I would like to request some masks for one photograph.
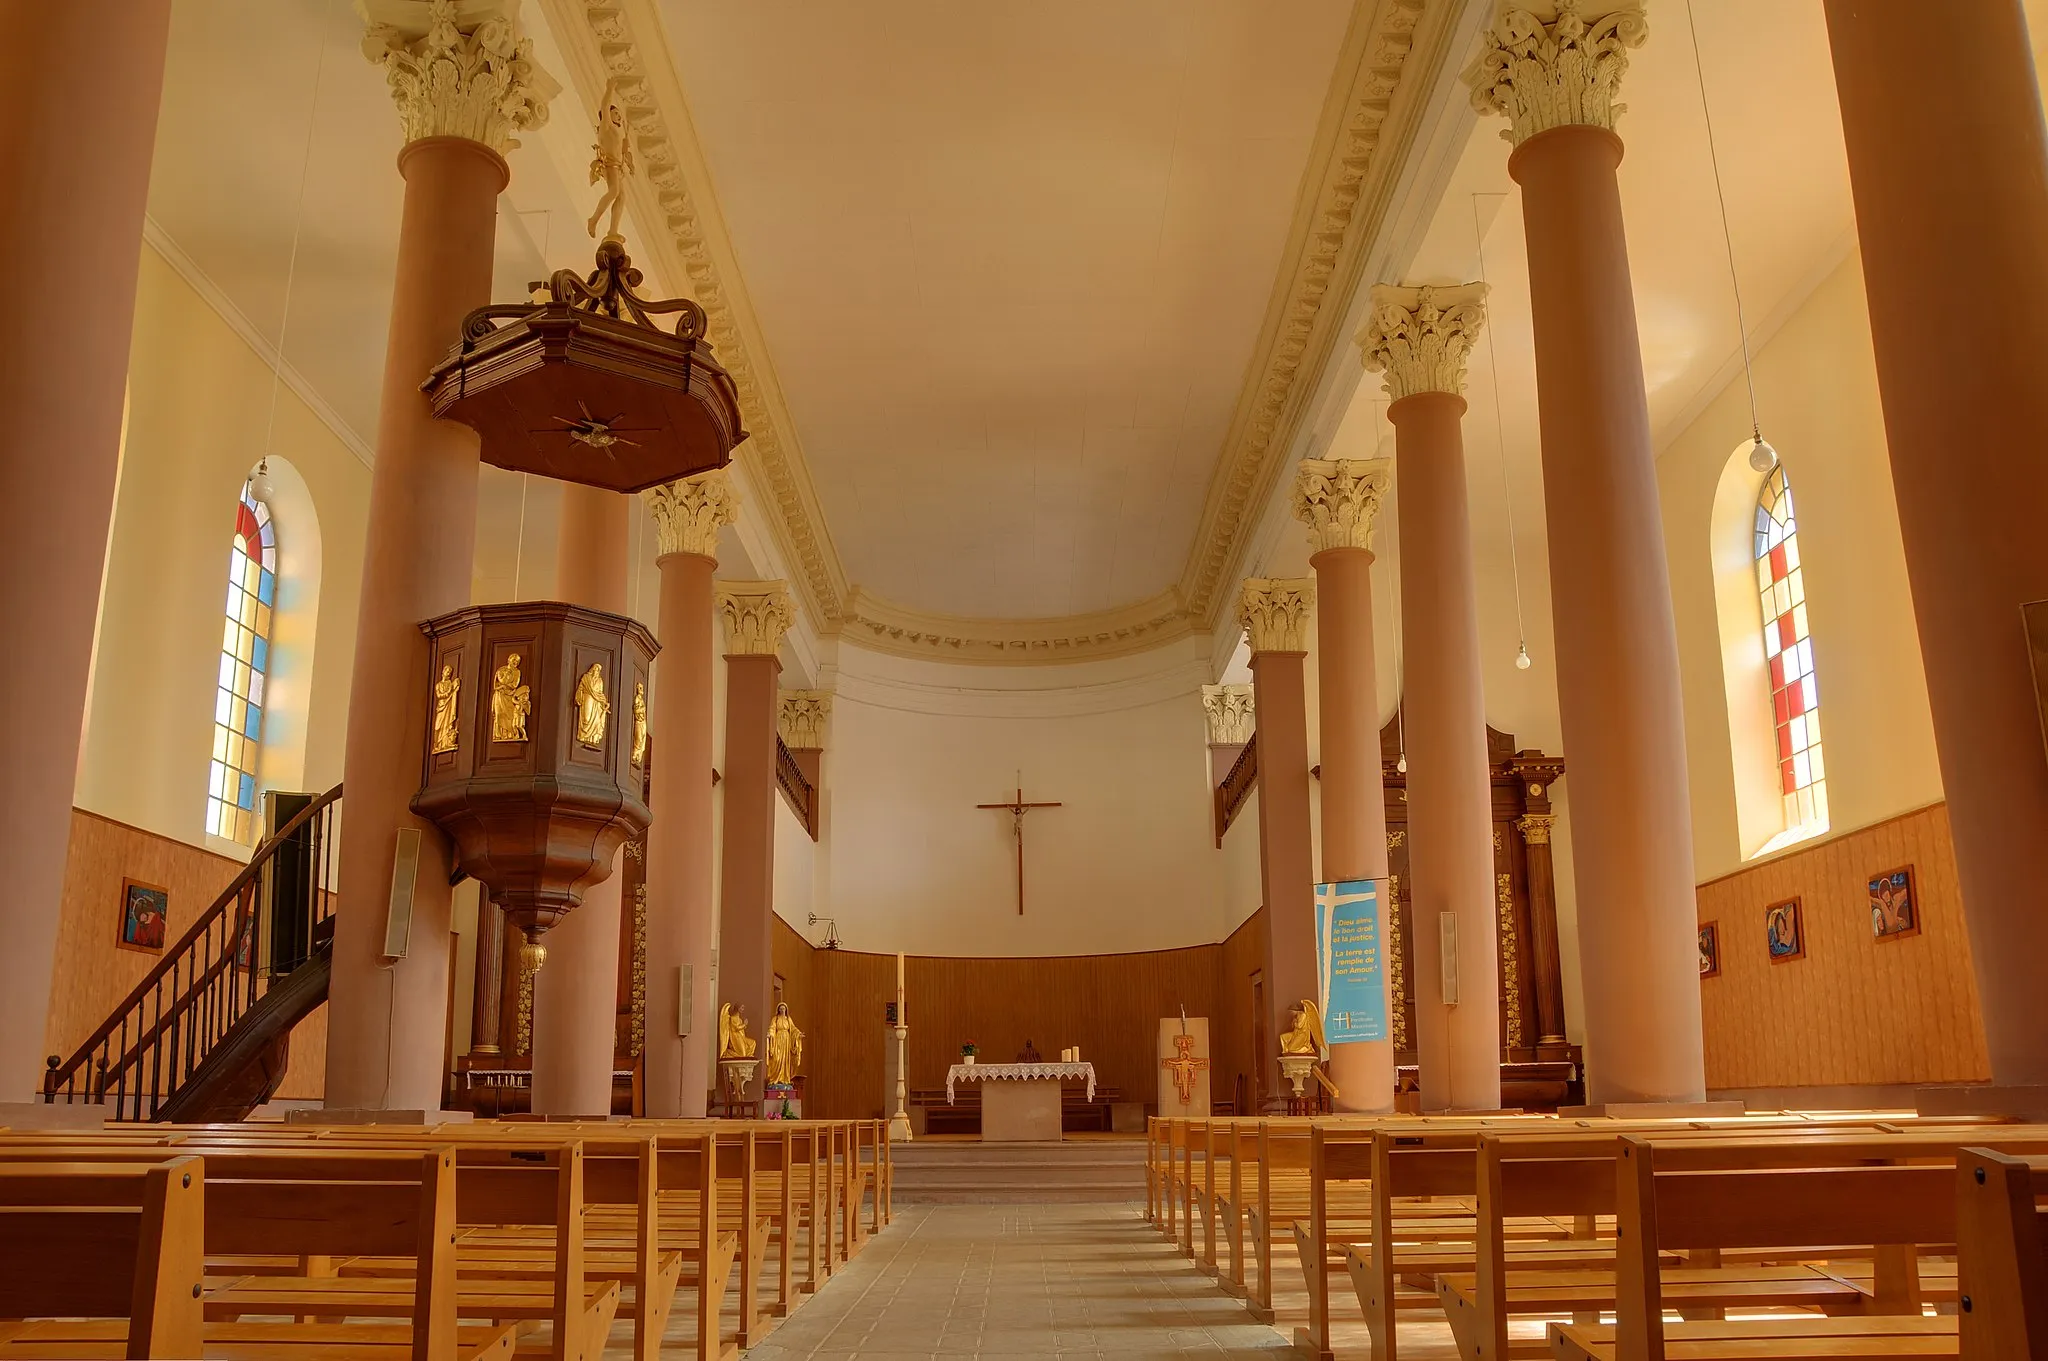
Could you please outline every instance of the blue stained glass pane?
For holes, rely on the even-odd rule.
[[[260,734],[262,712],[259,706],[250,705],[244,725],[244,734],[252,741],[257,740]]]
[[[268,646],[267,639],[257,635],[253,640],[253,645],[250,660],[252,667],[258,671],[267,671],[267,654]]]
[[[264,605],[272,605],[274,601],[275,576],[273,572],[264,569],[261,573],[258,591],[258,598]]]
[[[238,804],[242,809],[253,809],[254,785],[253,775],[245,773],[240,776]]]

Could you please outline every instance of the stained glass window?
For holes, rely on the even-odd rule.
[[[1771,688],[1780,787],[1788,832],[1824,830],[1829,825],[1817,684],[1792,494],[1782,465],[1766,477],[1756,510],[1754,551]]]
[[[213,835],[245,843],[252,842],[256,826],[256,771],[261,739],[277,569],[274,529],[268,507],[245,486],[236,510],[236,521],[231,543],[208,790],[207,827]]]

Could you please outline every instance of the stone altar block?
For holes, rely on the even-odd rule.
[[[1171,1017],[1160,1020],[1157,1040],[1158,1112],[1162,1118],[1207,1118],[1211,1113],[1211,1060],[1209,1019],[1205,1017],[1186,1017],[1183,1037],[1183,1018]],[[1186,1102],[1181,1099],[1183,1078],[1189,1098]],[[1182,1038],[1189,1039],[1183,1056]]]
[[[1094,1100],[1095,1076],[1092,1064],[1081,1062],[1031,1063],[954,1065],[947,1074],[947,1096],[950,1105],[958,1082],[976,1082],[982,1089],[982,1142],[1062,1142],[1062,1080],[1086,1081],[1088,1101]]]

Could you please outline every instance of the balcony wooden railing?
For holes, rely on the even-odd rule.
[[[332,885],[341,785],[313,800],[256,849],[252,859],[68,1060],[50,1056],[44,1082],[45,1102],[107,1102],[112,1119],[151,1121],[241,1018],[327,940],[334,903]]]
[[[776,745],[776,771],[778,787],[813,841],[818,839],[819,831],[817,791],[778,733]]]
[[[1232,766],[1214,790],[1214,836],[1218,847],[1257,783],[1258,774],[1256,734],[1246,742]]]

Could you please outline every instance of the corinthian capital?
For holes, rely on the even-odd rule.
[[[1375,519],[1391,483],[1392,463],[1391,459],[1347,460],[1307,459],[1300,463],[1293,498],[1294,516],[1309,525],[1313,552],[1350,548],[1370,549]]]
[[[1626,110],[1614,99],[1628,64],[1628,50],[1641,46],[1648,35],[1642,0],[1503,0],[1495,21],[1487,31],[1483,51],[1465,73],[1476,109],[1508,117],[1511,127],[1503,134],[1516,146],[1539,133],[1562,126],[1579,125],[1613,130],[1616,117]]]
[[[1245,581],[1240,598],[1238,616],[1248,635],[1252,652],[1301,653],[1307,650],[1307,628],[1314,600],[1314,582],[1307,578],[1281,579],[1252,578]]]
[[[361,49],[369,61],[384,68],[407,142],[441,135],[478,141],[501,154],[519,144],[512,134],[539,128],[548,120],[548,102],[562,87],[534,61],[531,41],[523,37],[518,18],[518,0],[357,0],[356,10],[367,25]]]
[[[817,690],[783,690],[781,694],[778,729],[785,745],[792,749],[823,749],[826,724],[830,714],[832,702],[832,692]]]
[[[786,632],[794,622],[794,610],[784,581],[727,581],[719,583],[717,605],[725,626],[727,655],[775,655]]]
[[[1202,698],[1207,724],[1208,742],[1213,745],[1242,745],[1252,740],[1255,723],[1255,707],[1253,686],[1245,684],[1203,685]]]
[[[714,470],[648,489],[642,493],[656,522],[658,537],[658,557],[681,553],[716,558],[718,530],[738,519],[739,501],[724,470]]]
[[[1381,285],[1373,287],[1371,317],[1356,337],[1367,372],[1382,373],[1390,402],[1421,393],[1463,394],[1469,352],[1484,323],[1487,286],[1480,282],[1448,288]]]

